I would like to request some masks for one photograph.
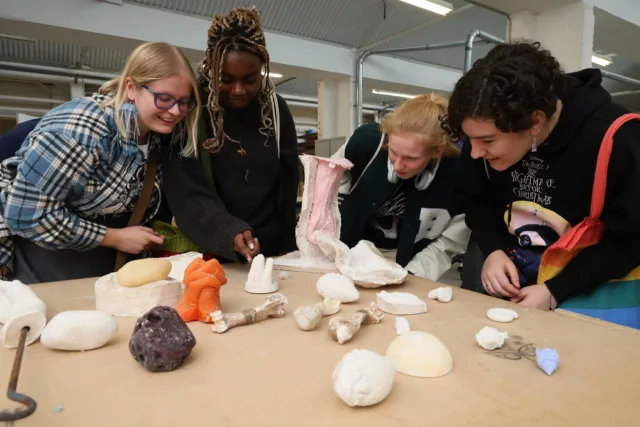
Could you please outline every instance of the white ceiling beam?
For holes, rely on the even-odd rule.
[[[616,17],[624,20],[636,26],[640,26],[640,5],[637,0],[617,0],[613,1],[609,0],[583,0],[584,3],[598,8]]]
[[[53,39],[60,32],[59,38],[67,31],[67,39],[72,36],[68,31],[80,31],[87,34],[82,39],[88,44],[88,40],[97,41],[102,35],[104,44],[113,47],[113,38],[118,37],[129,43],[152,40],[168,42],[181,48],[194,51],[190,55],[202,55],[206,47],[206,36],[211,20],[125,3],[119,6],[101,1],[72,0],[2,0],[3,5],[0,17],[4,19],[3,27],[10,28],[11,21],[21,23],[12,27],[29,28],[28,22],[45,26],[37,32],[41,38],[45,33]],[[272,62],[286,66],[315,70],[340,76],[355,76],[355,50],[322,42],[266,31],[266,39]],[[440,91],[451,91],[455,83],[462,75],[460,70],[435,66],[394,58],[379,56],[368,59],[365,69],[365,79],[415,86]],[[147,21],[150,25],[139,25]]]

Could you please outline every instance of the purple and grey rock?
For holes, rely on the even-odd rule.
[[[153,372],[165,372],[174,370],[181,366],[189,355],[196,344],[196,338],[174,308],[166,306],[158,306],[151,309],[137,320],[129,344],[129,349],[134,359],[147,370]]]

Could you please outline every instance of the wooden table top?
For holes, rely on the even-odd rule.
[[[103,348],[85,352],[64,352],[45,348],[39,341],[26,348],[17,390],[37,400],[36,412],[16,426],[61,427],[173,427],[191,424],[212,427],[303,426],[307,427],[402,426],[581,426],[640,426],[640,335],[638,331],[566,313],[533,310],[455,287],[450,303],[427,300],[427,292],[441,284],[410,276],[403,285],[387,287],[387,291],[410,291],[428,302],[428,313],[407,317],[413,330],[422,330],[438,336],[451,351],[455,365],[452,372],[440,378],[414,378],[397,373],[393,389],[387,399],[374,407],[349,408],[333,392],[332,373],[336,364],[351,349],[364,348],[383,354],[395,335],[394,316],[387,314],[380,324],[364,326],[353,340],[341,346],[327,335],[327,316],[316,331],[299,331],[291,314],[297,306],[321,301],[315,286],[319,274],[293,272],[290,280],[280,281],[280,290],[288,299],[285,317],[233,329],[219,335],[212,332],[209,324],[188,323],[198,342],[184,365],[173,372],[148,373],[129,355],[128,344],[135,318],[118,318],[120,330],[116,339]],[[94,309],[93,279],[35,285],[34,289],[48,305],[48,318],[63,310]],[[229,281],[221,290],[223,311],[233,312],[261,305],[267,297],[244,292],[247,267],[224,265]],[[504,348],[489,353],[476,344],[475,333],[486,325],[507,331],[510,338]],[[560,368],[550,377],[537,367],[530,354],[536,346],[556,348],[561,358]],[[510,324],[495,324],[485,316],[490,307],[514,307],[521,316]],[[360,301],[343,305],[337,316],[351,313],[374,301],[377,290],[360,289]],[[0,386],[7,384],[15,350],[0,348]],[[2,397],[0,408],[17,406]]]

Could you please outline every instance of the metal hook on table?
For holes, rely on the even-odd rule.
[[[10,378],[7,393],[7,397],[12,401],[20,403],[24,405],[24,408],[18,408],[14,410],[3,410],[0,414],[0,421],[5,421],[11,424],[15,421],[20,420],[29,416],[35,412],[37,404],[33,399],[28,396],[21,394],[16,391],[20,369],[26,342],[26,338],[30,328],[28,327],[22,328]]]

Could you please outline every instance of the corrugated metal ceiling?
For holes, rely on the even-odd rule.
[[[256,6],[261,12],[263,28],[352,47],[360,47],[436,18],[438,15],[397,0],[320,0],[312,1],[290,0],[253,0],[249,5]],[[225,14],[233,8],[248,5],[246,1],[238,0],[130,0],[129,3],[165,9],[187,14],[210,17],[216,14]],[[466,3],[461,0],[451,2],[457,9]]]
[[[506,32],[506,17],[478,7],[471,7],[445,19],[438,15],[397,0],[321,0],[313,1],[291,0],[254,0],[251,4],[261,10],[262,24],[265,29],[355,48],[361,48],[376,43],[375,49],[405,47],[460,40],[464,40],[471,30],[478,28],[503,38]],[[192,15],[210,17],[216,14],[227,14],[231,8],[248,5],[243,0],[127,0],[130,3]],[[462,48],[444,50],[395,54],[397,57],[449,67],[462,69],[464,53]],[[450,1],[456,11],[468,5],[464,0]],[[484,55],[489,48],[478,46],[478,55]]]
[[[453,16],[443,19],[437,15],[396,0],[253,0],[251,4],[261,11],[263,28],[273,32],[279,32],[355,48],[377,42],[376,49],[404,47],[464,39],[471,30],[479,28],[500,36],[506,28],[506,22],[504,17],[476,7],[472,7]],[[128,52],[101,47],[44,40],[26,41],[0,38],[0,59],[10,61],[45,64],[63,67],[74,67],[80,64],[92,69],[116,72],[123,67]],[[240,0],[124,0],[130,3],[186,14],[209,17],[215,14],[226,14],[231,8],[248,4]],[[443,50],[412,53],[403,53],[396,55],[403,58],[462,69],[463,57],[463,48]],[[280,92],[310,96],[317,96],[316,81],[297,78],[278,87]],[[391,99],[365,92],[365,103],[379,103]],[[467,5],[463,0],[450,1],[456,9]],[[486,48],[478,46],[478,55],[484,54]]]
[[[88,47],[76,44],[47,40],[26,41],[0,38],[0,56],[2,60],[50,65],[62,67],[75,67],[79,64],[84,65],[96,70],[117,71],[123,67],[126,59],[127,53],[123,51],[101,47]]]

